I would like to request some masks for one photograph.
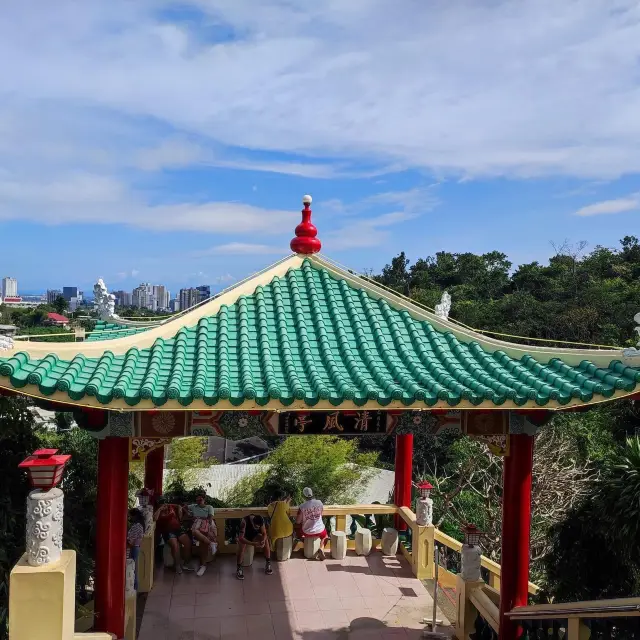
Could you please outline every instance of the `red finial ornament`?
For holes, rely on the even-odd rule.
[[[303,198],[304,209],[302,211],[302,222],[296,227],[295,232],[296,237],[291,241],[290,246],[291,250],[298,254],[305,254],[307,255],[316,253],[321,250],[321,243],[317,237],[317,228],[311,223],[311,216],[312,212],[310,207],[312,200],[311,195],[305,195]]]

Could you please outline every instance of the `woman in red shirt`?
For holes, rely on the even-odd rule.
[[[184,516],[184,511],[183,507],[173,504],[164,504],[154,513],[154,519],[157,524],[158,530],[162,537],[165,543],[169,545],[173,556],[176,573],[181,574],[183,569],[189,571],[193,570],[188,564],[191,557],[191,540],[188,534],[188,529],[183,526],[181,522]],[[183,557],[181,557],[181,545],[183,550]]]

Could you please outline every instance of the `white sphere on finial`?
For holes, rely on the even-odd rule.
[[[309,204],[309,206],[312,202],[312,198],[311,195],[304,195],[302,200],[303,204]]]

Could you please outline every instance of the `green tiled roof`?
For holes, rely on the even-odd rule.
[[[91,395],[104,405],[120,398],[133,407],[143,399],[160,406],[172,399],[187,407],[196,399],[212,406],[225,399],[233,405],[288,406],[299,400],[311,408],[323,399],[338,408],[345,401],[384,407],[395,401],[409,407],[470,405],[499,406],[510,400],[517,406],[562,406],[574,401],[585,403],[610,397],[618,390],[632,392],[640,380],[640,372],[614,359],[605,369],[586,360],[573,367],[556,358],[542,363],[530,354],[515,360],[504,351],[489,352],[477,341],[463,342],[450,332],[443,332],[426,320],[417,320],[407,311],[393,308],[384,298],[377,299],[305,259],[301,266],[227,305],[221,306],[215,315],[201,318],[194,327],[181,326],[171,338],[157,338],[150,348],[130,348],[123,356],[106,349],[99,359],[79,355],[65,361],[53,353],[34,361],[24,352],[0,360],[0,386],[35,385],[45,396],[60,390],[74,402]]]
[[[95,327],[91,332],[87,334],[86,341],[94,342],[95,341],[112,340],[147,331],[152,326],[146,327],[131,327],[114,323],[110,323],[102,320],[97,322]]]

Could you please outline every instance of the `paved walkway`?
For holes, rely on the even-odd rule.
[[[307,561],[298,554],[286,563],[273,563],[274,575],[264,575],[263,557],[257,557],[253,567],[246,569],[243,583],[235,578],[235,558],[221,555],[208,569],[205,575],[199,578],[192,573],[176,576],[172,571],[160,569],[154,588],[146,601],[138,640],[201,640],[220,639],[283,640],[368,639],[420,637],[425,626],[421,620],[432,615],[432,600],[422,583],[413,577],[408,563],[401,557],[383,557],[378,551],[367,557],[359,557],[351,552],[345,560]]]

